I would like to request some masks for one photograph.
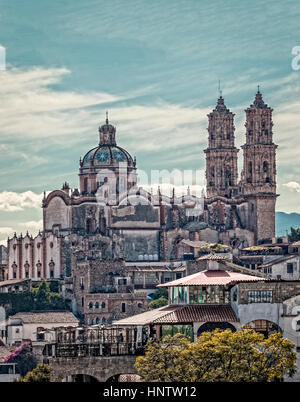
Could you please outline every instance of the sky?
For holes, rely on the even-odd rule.
[[[150,174],[151,169],[205,169],[205,159],[203,150],[207,145],[207,114],[214,108],[218,95],[218,84],[220,80],[225,103],[235,115],[236,146],[240,147],[245,140],[245,109],[252,103],[259,84],[265,102],[273,108],[274,140],[279,146],[277,152],[278,194],[277,211],[300,213],[300,71],[292,68],[292,49],[300,44],[300,3],[296,0],[279,1],[207,0],[116,0],[0,0],[0,43],[6,50],[6,71],[0,70],[0,238],[2,245],[14,231],[35,233],[42,228],[41,200],[43,192],[60,188],[65,180],[73,188],[78,187],[79,158],[98,143],[98,126],[104,123],[106,109],[110,120],[117,128],[117,143],[137,158],[138,168]],[[242,149],[239,153],[240,172],[242,165]]]

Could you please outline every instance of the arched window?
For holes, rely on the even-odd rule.
[[[95,321],[96,324],[99,324],[99,318],[97,317]]]
[[[91,301],[89,304],[89,309],[92,309],[93,307],[93,303]]]
[[[96,302],[95,304],[95,308],[98,309],[99,307],[99,302]]]
[[[263,164],[263,170],[266,174],[268,171],[268,162],[264,161]]]
[[[105,308],[106,306],[105,302],[102,302],[101,304],[101,308]]]

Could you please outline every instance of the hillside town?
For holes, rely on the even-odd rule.
[[[43,228],[37,235],[15,233],[0,250],[0,381],[12,381],[23,376],[23,369],[17,358],[25,349],[36,362],[51,366],[51,381],[78,382],[109,381],[139,381],[134,364],[136,357],[144,353],[145,344],[151,339],[159,341],[167,335],[183,334],[193,343],[205,331],[229,329],[234,332],[249,328],[267,337],[271,334],[280,333],[295,345],[298,370],[292,381],[300,381],[300,241],[287,236],[275,237],[276,173],[276,146],[273,140],[272,109],[264,101],[259,88],[253,101],[246,111],[246,134],[243,149],[243,171],[238,173],[238,150],[235,146],[234,115],[227,107],[221,94],[214,109],[208,116],[208,147],[204,150],[206,161],[206,187],[201,195],[196,196],[187,188],[186,194],[178,197],[174,188],[171,196],[164,195],[159,187],[155,194],[137,185],[137,159],[117,144],[116,127],[110,123],[107,114],[105,123],[99,127],[99,144],[85,153],[79,164],[79,188],[71,189],[68,183],[44,196],[42,204]]]

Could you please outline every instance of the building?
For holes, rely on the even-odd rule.
[[[0,383],[3,382],[14,382],[14,381],[19,379],[20,377],[16,363],[9,363],[5,361],[5,357],[9,355],[13,352],[15,348],[4,346],[3,346],[0,341]]]
[[[264,264],[260,267],[263,272],[273,278],[288,280],[300,280],[300,255],[285,255],[287,256],[282,256],[269,262]]]
[[[280,332],[296,345],[298,372],[294,380],[300,380],[300,280],[280,280],[251,275],[232,271],[228,266],[226,270],[215,264],[205,270],[159,286],[168,288],[169,294],[169,305],[114,322],[114,326],[122,328],[126,327],[130,328],[134,326],[142,333],[147,333],[151,337],[159,339],[165,336],[180,333],[185,334],[194,342],[202,332],[211,331],[217,328],[235,331],[244,328],[250,328],[267,336],[275,332]]]
[[[7,319],[6,336],[6,340],[3,340],[6,345],[18,345],[25,341],[45,341],[45,330],[49,329],[64,327],[77,327],[80,321],[70,312],[66,311],[62,312],[54,311],[44,311],[42,312],[21,312],[11,316]]]
[[[74,262],[73,277],[73,286],[72,291],[69,296],[71,299],[73,312],[80,316],[85,324],[89,325],[103,323],[111,323],[113,320],[126,317],[147,310],[147,293],[142,291],[135,293],[133,284],[127,275],[125,269],[125,264],[123,260],[115,261],[103,261],[96,255],[87,256],[87,253],[78,253]]]
[[[265,238],[273,238],[275,233],[276,171],[276,146],[273,141],[272,109],[265,104],[258,89],[253,103],[246,110],[246,136],[243,148],[243,168],[240,181],[238,177],[237,160],[238,150],[235,146],[234,116],[224,104],[224,98],[220,96],[214,109],[208,116],[208,146],[205,151],[206,163],[206,197],[196,197],[189,193],[181,197],[177,197],[174,190],[170,197],[161,194],[160,188],[155,195],[137,187],[137,160],[117,144],[116,129],[108,120],[99,129],[99,144],[86,152],[79,164],[79,188],[71,190],[66,182],[60,190],[55,190],[43,198],[43,231],[36,237],[17,235],[8,240],[9,279],[32,278],[64,278],[72,275],[72,254],[75,249],[100,251],[102,259],[124,258],[127,262],[177,260],[181,258],[183,240],[223,244],[231,247],[235,254],[239,249],[251,246]]]
[[[3,281],[8,279],[8,264],[7,253],[7,249],[5,246],[1,245],[0,246],[0,281]]]
[[[32,287],[31,280],[29,279],[20,279],[16,280],[8,280],[1,282],[0,283],[0,293],[19,293],[30,292]]]

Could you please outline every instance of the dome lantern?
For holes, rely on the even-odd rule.
[[[113,125],[109,124],[108,113],[107,111],[106,114],[106,123],[103,125],[99,127],[99,138],[100,140],[99,145],[116,145],[116,138],[115,140],[116,129]]]

